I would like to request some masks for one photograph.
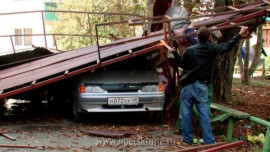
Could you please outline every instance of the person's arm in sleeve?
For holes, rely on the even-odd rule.
[[[218,52],[216,53],[220,53],[226,51],[230,51],[236,44],[237,43],[238,43],[241,38],[246,35],[248,31],[248,27],[242,26],[240,31],[238,35],[234,36],[231,40],[227,41],[227,42],[216,45],[216,49],[214,49]]]
[[[178,51],[173,51],[175,52],[172,52],[174,56],[176,62],[179,67],[180,67],[184,66],[182,64],[183,60],[183,56],[180,55],[176,52]]]

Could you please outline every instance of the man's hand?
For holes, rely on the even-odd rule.
[[[249,33],[248,28],[249,27],[244,26],[240,26],[241,28],[241,29],[239,33],[241,36],[242,37],[246,36],[247,34],[248,36],[248,31]]]

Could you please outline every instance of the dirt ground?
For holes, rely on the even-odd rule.
[[[15,141],[10,140],[0,135],[0,145],[6,144],[11,145],[22,145],[35,146],[31,149],[27,148],[0,148],[0,151],[68,151],[76,152],[91,151],[140,151],[173,151],[180,150],[182,146],[186,146],[181,141],[182,136],[174,134],[176,127],[176,123],[178,110],[175,106],[169,113],[165,114],[167,119],[162,124],[154,121],[149,113],[138,113],[90,114],[84,115],[84,121],[78,123],[73,121],[68,115],[57,109],[62,107],[49,108],[45,102],[43,107],[25,110],[28,113],[22,113],[18,115],[12,114],[0,117],[0,131],[16,139]],[[241,111],[247,112],[254,116],[270,121],[270,91],[270,85],[269,80],[254,79],[250,87],[240,87],[239,80],[235,80],[233,88],[233,97],[230,103],[219,103]],[[265,128],[245,120],[235,121],[234,128],[233,141],[245,140],[245,144],[226,151],[261,151],[263,144],[259,143],[252,143],[246,140],[246,133],[247,127],[250,127],[250,133],[254,135],[261,133],[265,133]],[[84,130],[103,130],[121,133],[123,132],[127,134],[122,137],[118,137],[114,138],[92,135],[84,132]],[[227,123],[212,124],[214,133],[218,142],[226,142],[225,136]],[[195,118],[194,125],[194,133],[196,139],[201,139],[198,124]],[[198,143],[191,146],[198,146],[202,143]]]
[[[153,151],[169,151],[179,149],[181,136],[173,133],[176,130],[175,125],[159,124],[152,122],[147,118],[145,118],[145,114],[139,113],[134,113],[100,114],[88,114],[84,116],[84,121],[80,123],[76,123],[72,120],[60,115],[56,113],[57,114],[44,114],[37,116],[6,116],[1,122],[0,128],[8,135],[16,139],[15,141],[10,140],[0,136],[0,144],[19,145],[26,145],[35,146],[35,149],[13,148],[0,148],[0,151],[70,151],[74,152],[91,151]],[[105,137],[92,135],[84,133],[83,130],[102,130],[123,132],[127,132],[127,136],[114,138],[110,137]]]

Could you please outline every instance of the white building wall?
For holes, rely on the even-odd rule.
[[[5,13],[18,12],[33,11],[37,11],[44,10],[45,6],[44,5],[45,0],[6,0],[1,2],[0,9],[0,35],[14,35],[15,33],[15,29],[17,28],[22,29],[27,28],[31,28],[32,30],[32,34],[43,34],[43,30],[42,17],[41,12],[40,12],[21,14],[4,15]],[[0,37],[0,54],[12,53],[13,51],[11,43],[10,37]],[[33,36],[32,39],[32,44],[45,47],[45,43],[44,36]],[[22,49],[32,49],[32,47],[30,46],[15,46],[15,48],[16,52]],[[15,37],[12,37],[14,44],[15,45]]]

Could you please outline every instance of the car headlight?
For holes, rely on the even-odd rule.
[[[79,90],[81,94],[82,93],[103,93],[104,91],[104,89],[100,88],[102,87],[96,86],[85,86],[87,87],[83,86],[80,86]]]
[[[144,86],[141,90],[143,92],[158,92],[158,85],[146,85],[148,86]]]
[[[164,91],[163,86],[162,84],[157,84],[159,85],[149,85],[145,86],[140,90],[143,92],[160,92]]]
[[[86,89],[86,93],[103,93],[104,91],[101,87],[97,86],[87,86]]]

